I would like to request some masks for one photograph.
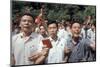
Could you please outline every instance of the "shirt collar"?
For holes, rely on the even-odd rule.
[[[80,42],[83,38],[82,35],[79,35],[79,40]],[[71,37],[70,40],[71,41],[74,39]]]
[[[56,40],[54,40],[49,36],[50,41],[54,41]],[[56,41],[61,41],[60,40],[60,38],[58,36]]]
[[[93,32],[95,32],[95,29],[94,31],[91,29],[89,29]]]
[[[30,33],[32,34],[28,37],[30,38],[34,38],[33,34],[35,33]],[[23,32],[20,33],[21,38],[23,38]]]

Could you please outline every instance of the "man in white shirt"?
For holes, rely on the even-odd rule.
[[[39,64],[43,61],[45,57],[41,52],[42,52],[42,48],[39,44],[39,43],[42,38],[42,36],[38,35],[40,34],[32,33],[32,28],[34,24],[33,16],[31,14],[27,13],[23,14],[21,17],[20,24],[21,30],[22,32],[12,37],[12,46],[11,55],[11,59],[12,65],[24,65],[35,64]],[[35,55],[35,59],[34,57]]]
[[[67,41],[70,36],[71,36],[70,25],[64,25],[60,23],[58,23],[58,27],[57,36],[60,38],[62,38],[66,40]]]
[[[87,35],[88,37],[91,41],[95,41],[95,38],[96,34],[95,36],[96,31],[95,27],[96,29],[95,24],[92,24],[90,29],[87,31]]]
[[[49,21],[47,25],[49,36],[49,38],[48,38],[50,41],[52,45],[52,48],[49,48],[49,50],[47,58],[46,63],[62,63],[64,60],[64,51],[65,43],[66,45],[65,39],[62,38],[62,39],[57,36],[57,32],[58,28],[56,21],[50,21],[50,23]],[[43,43],[42,44],[43,46]]]
[[[63,38],[67,40],[68,38],[68,32],[64,29],[59,29],[57,33],[57,35],[59,38]]]

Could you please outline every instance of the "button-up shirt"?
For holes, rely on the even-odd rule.
[[[77,43],[74,45],[73,40],[71,37],[67,42],[67,48],[71,49],[70,50],[70,52],[68,58],[68,62],[75,62],[86,61],[87,58],[86,57],[87,49],[90,45],[91,41],[88,39],[87,39],[80,37]]]
[[[64,48],[66,43],[64,39],[59,38],[58,37],[56,41],[54,40],[50,37],[49,38],[51,42],[52,46],[52,47],[49,51],[48,57],[47,60],[48,60],[47,63],[61,63],[64,59]]]
[[[91,29],[90,28],[87,32],[88,37],[91,41],[95,41],[95,35],[96,37],[95,33],[97,33]]]
[[[23,37],[23,33],[20,33],[18,34],[14,36],[13,35],[12,42],[12,54],[13,54],[15,58],[15,63],[16,61],[15,65],[25,65],[34,64],[34,62],[29,61],[29,58],[32,54],[33,53],[37,51],[41,51],[41,46],[40,48],[39,43],[42,38],[43,37],[35,33],[32,33],[29,37],[25,38]]]

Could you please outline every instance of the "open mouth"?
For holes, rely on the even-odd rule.
[[[28,25],[23,25],[23,27],[27,28],[31,26]]]

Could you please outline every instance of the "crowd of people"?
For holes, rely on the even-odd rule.
[[[42,17],[42,9],[41,12],[37,18],[33,18],[33,16],[29,13],[25,13],[20,17],[19,24],[12,23],[12,39],[11,56],[11,64],[14,65],[26,65],[43,64],[66,63],[71,63],[93,61],[97,60],[96,59],[96,27],[95,22],[92,23],[89,15],[88,20],[84,21],[85,22],[81,22],[78,20],[67,20],[57,21],[57,19],[53,20],[49,20],[49,19],[44,20]]]

